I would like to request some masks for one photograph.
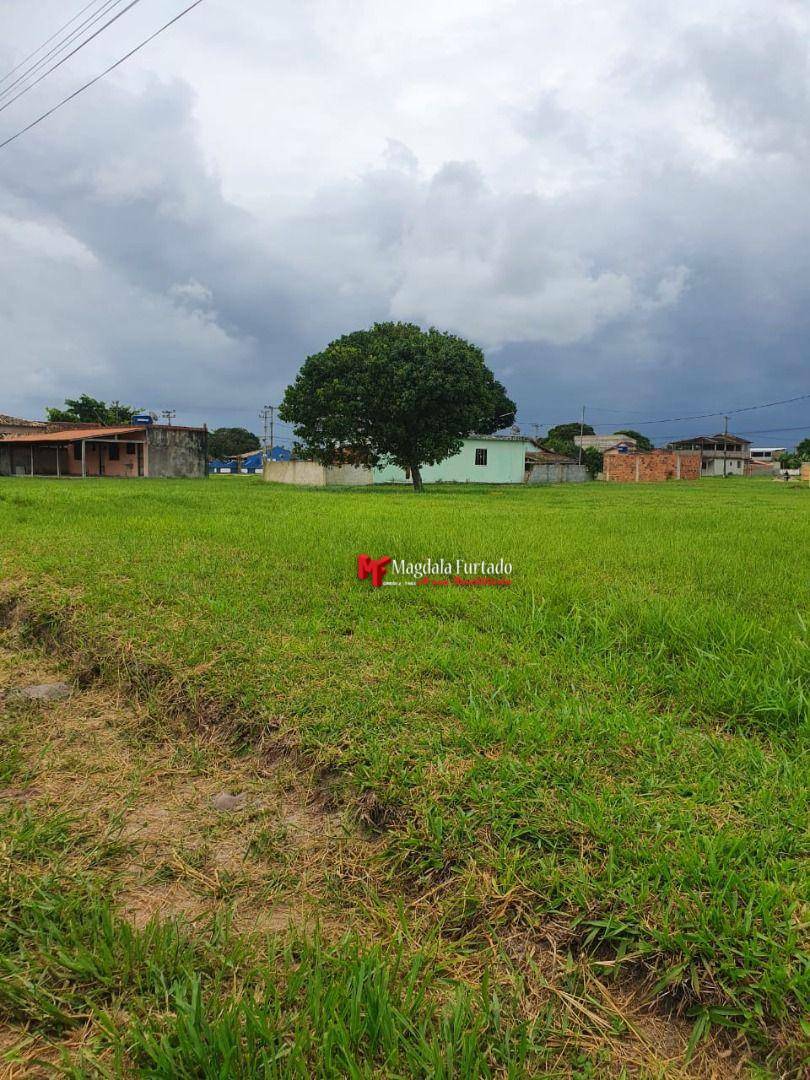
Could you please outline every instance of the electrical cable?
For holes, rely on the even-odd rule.
[[[88,89],[118,67],[195,8],[204,0],[195,0],[191,4],[98,75],[74,91],[51,108],[11,136],[0,142],[0,149],[2,149],[35,127],[83,92]]]
[[[29,66],[15,79],[7,86],[0,90],[0,100],[10,96],[15,86],[29,78],[44,66],[48,61],[61,53],[75,41],[88,26],[94,25],[113,8],[125,2],[125,0],[102,0],[98,9],[89,16],[77,27],[53,46],[39,59]],[[22,88],[18,96],[20,96],[35,84],[31,83],[29,87]]]
[[[0,79],[0,86],[25,64],[30,60],[55,38],[58,36],[69,26],[86,11],[95,4],[99,0],[92,0],[87,4],[36,49],[28,55],[16,65]]]
[[[2,112],[70,59],[77,53],[140,2],[142,0],[130,0],[127,6],[116,14],[91,35],[82,41],[69,53],[35,79],[33,83],[25,87],[7,101],[0,106],[0,112]]]

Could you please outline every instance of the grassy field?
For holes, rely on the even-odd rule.
[[[5,705],[2,771],[8,790],[42,789],[42,798],[5,798],[6,879],[0,1003],[19,1050],[21,1034],[114,1076],[126,1067],[158,1076],[615,1074],[625,1068],[677,1076],[740,1064],[768,1075],[799,1075],[805,1051],[801,1020],[808,1014],[807,855],[810,489],[737,480],[651,486],[473,489],[306,491],[220,477],[204,482],[60,482],[0,480],[0,553],[7,624],[5,686],[14,686],[16,666],[56,662],[76,679],[77,695],[98,684],[132,701],[122,716],[118,697],[104,711],[106,731],[131,749],[129,796],[98,784],[88,797],[107,810],[89,818],[64,800],[83,770],[71,757],[83,714],[67,730],[61,706]],[[510,588],[379,588],[355,578],[358,553],[407,559],[508,560],[513,566]],[[173,775],[180,755],[192,824],[161,857],[133,856],[128,821],[149,777]],[[243,852],[237,869],[217,870],[205,801],[229,778],[254,801],[232,842]],[[182,885],[184,902],[156,904],[139,921],[130,905],[135,863],[140,889]],[[57,725],[48,746],[57,785],[44,783],[40,742]],[[87,770],[94,783],[110,769],[103,743]],[[263,912],[296,911],[267,925],[259,948]],[[164,804],[181,780],[163,785]]]

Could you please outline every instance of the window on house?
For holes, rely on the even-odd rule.
[[[475,453],[475,466],[487,466],[487,448],[476,448]]]
[[[133,442],[128,442],[126,445],[126,453],[129,455],[134,455],[136,452],[136,444]]]
[[[108,443],[109,455],[109,461],[115,461],[119,460],[120,456],[120,446],[116,443]]]
[[[73,442],[73,454],[74,460],[81,460],[82,456],[81,443],[79,442]]]

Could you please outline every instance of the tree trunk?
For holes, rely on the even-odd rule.
[[[418,465],[411,465],[410,471],[414,490],[417,494],[423,492],[423,484],[420,470]]]

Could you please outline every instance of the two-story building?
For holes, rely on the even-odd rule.
[[[675,450],[701,451],[701,477],[737,475],[742,476],[750,474],[751,455],[750,450],[751,445],[750,441],[730,433],[721,433],[710,436],[701,436],[673,441],[668,444],[668,449]]]

